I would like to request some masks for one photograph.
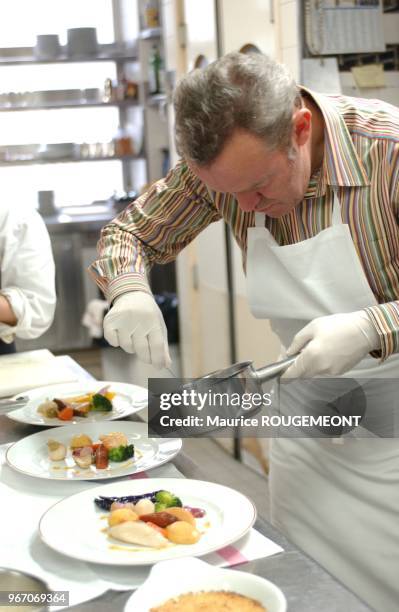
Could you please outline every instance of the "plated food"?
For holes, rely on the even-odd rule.
[[[82,469],[89,469],[93,465],[99,470],[103,470],[108,468],[111,462],[120,464],[133,458],[135,453],[133,444],[129,443],[127,436],[121,432],[111,432],[99,436],[99,441],[93,441],[88,435],[83,433],[75,434],[71,439],[68,446],[54,439],[49,439],[47,443],[49,460],[54,464],[54,468],[60,468],[59,462],[66,462],[69,456],[73,463]]]
[[[48,419],[56,418],[62,421],[72,421],[73,417],[78,417],[87,418],[90,414],[97,413],[111,413],[113,410],[113,401],[116,395],[115,391],[110,390],[111,385],[108,385],[98,390],[71,397],[55,397],[51,399],[47,399],[38,405],[37,413]]]
[[[137,589],[129,599],[125,608],[125,612],[180,612],[286,612],[287,606],[286,600],[281,590],[273,583],[263,578],[250,573],[215,567],[199,559],[190,557],[183,559],[176,559],[157,563],[152,569],[145,583]]]
[[[170,479],[156,478],[117,482],[86,490],[62,500],[49,509],[40,520],[39,531],[44,542],[52,548],[65,555],[91,562],[115,565],[150,565],[162,560],[191,556],[200,556],[219,549],[243,537],[251,527],[256,517],[255,507],[249,499],[237,491],[214,483],[180,478]],[[79,521],[67,520],[72,516],[79,516]]]
[[[83,382],[55,385],[29,390],[18,395],[29,397],[27,403],[22,407],[7,413],[7,416],[13,420],[24,423],[43,426],[62,426],[68,424],[73,424],[114,420],[123,418],[145,408],[147,404],[147,389],[132,384],[100,381]]]
[[[52,480],[80,480],[105,479],[134,474],[159,466],[173,458],[181,449],[182,443],[180,439],[161,439],[147,438],[147,424],[124,421],[120,421],[117,423],[111,422],[89,423],[66,426],[50,432],[46,430],[27,437],[15,443],[7,450],[6,461],[14,469],[27,475]]]
[[[211,527],[211,523],[205,519],[206,511],[200,508],[184,507],[182,501],[175,493],[165,490],[159,490],[131,496],[115,497],[107,497],[101,496],[93,501],[101,509],[109,510],[109,515],[104,517],[107,521],[108,526],[103,530],[108,538],[132,544],[158,549],[178,544],[183,545],[196,544],[204,533]]]

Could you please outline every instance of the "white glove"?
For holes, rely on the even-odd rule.
[[[152,364],[159,369],[170,366],[171,362],[167,339],[167,331],[161,311],[151,295],[143,291],[131,291],[117,297],[111,309],[104,319],[104,336],[108,343],[115,347],[119,346],[128,353],[136,353],[138,358],[145,363]]]
[[[300,352],[294,363],[284,373],[283,378],[309,378],[320,375],[339,375],[348,371],[361,361],[369,352],[380,348],[380,342],[378,333],[368,315],[366,311],[361,310],[356,312],[319,317],[312,321],[296,334],[291,345],[287,351],[287,356],[293,355]]]

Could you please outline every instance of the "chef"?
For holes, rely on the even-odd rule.
[[[15,352],[14,338],[29,339],[40,337],[49,327],[53,319],[56,301],[55,288],[55,269],[49,236],[43,220],[35,210],[29,209],[22,204],[9,205],[3,202],[0,206],[0,355]]]
[[[175,92],[176,142],[181,161],[102,231],[98,259],[91,268],[112,306],[103,324],[107,341],[160,368],[169,365],[166,329],[145,277],[152,264],[169,262],[209,224],[223,218],[230,226],[243,254],[251,310],[256,317],[269,319],[288,354],[300,353],[285,376],[304,378],[358,374],[367,377],[399,377],[399,109],[383,102],[314,93],[298,87],[283,66],[262,55],[228,54],[205,69],[192,72],[179,83]],[[270,480],[272,520],[283,532],[376,609],[384,612],[397,611],[399,596],[397,569],[399,565],[399,454],[396,439],[348,439],[340,446],[327,439],[273,439]]]

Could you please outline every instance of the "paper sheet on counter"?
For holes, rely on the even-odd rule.
[[[63,364],[48,350],[44,349],[43,350],[31,351],[0,356],[0,398],[9,397],[30,389],[53,384],[71,382],[78,380],[77,374]]]

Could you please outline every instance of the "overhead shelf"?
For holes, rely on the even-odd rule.
[[[145,157],[141,156],[129,156],[101,156],[79,157],[48,158],[44,159],[38,158],[20,160],[0,161],[0,166],[3,167],[15,166],[36,165],[63,163],[89,162],[104,161],[138,161],[145,160]]]
[[[157,106],[161,104],[166,103],[168,99],[167,95],[163,93],[159,94],[153,94],[148,96],[147,99],[147,105],[150,106]]]
[[[37,58],[34,53],[34,47],[0,48],[0,66],[32,64],[43,64],[89,62],[97,62],[112,61],[116,62],[135,61],[138,59],[136,46],[127,47],[123,47],[112,44],[99,45],[97,54],[93,54],[76,56],[71,56],[67,54],[66,47],[62,47],[62,52],[57,56],[51,58],[41,59]]]
[[[77,108],[100,107],[116,107],[123,108],[135,106],[140,106],[139,102],[135,100],[116,101],[106,102],[89,102],[75,100],[77,101],[66,101],[58,103],[54,102],[45,103],[32,105],[28,105],[0,106],[0,112],[30,111],[35,110],[47,110],[62,109]]]

